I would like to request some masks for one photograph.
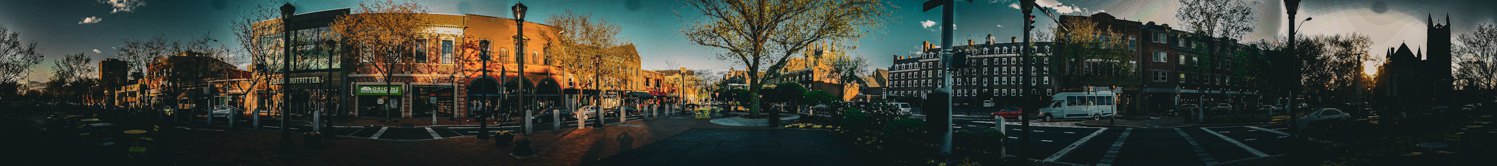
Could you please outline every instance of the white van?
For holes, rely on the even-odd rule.
[[[894,106],[901,115],[911,115],[911,108],[910,104],[901,102],[892,102],[891,104]]]
[[[1061,92],[1052,96],[1052,100],[1047,107],[1039,109],[1040,117],[1048,121],[1053,119],[1072,118],[1084,118],[1099,119],[1103,117],[1109,117],[1114,115],[1116,111],[1114,93],[1110,91],[1094,91],[1090,92]]]

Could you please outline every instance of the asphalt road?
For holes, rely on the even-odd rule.
[[[1227,164],[1239,161],[1285,154],[1279,143],[1288,135],[1282,132],[1283,128],[1278,126],[1231,126],[1209,127],[1159,128],[1099,128],[1068,125],[1073,122],[1032,122],[1028,150],[1021,149],[1021,144],[1019,140],[1020,126],[1013,122],[1007,123],[1009,154],[1042,161],[1086,165],[1206,165]],[[958,127],[968,128],[975,127],[992,127],[992,121],[957,119]]]

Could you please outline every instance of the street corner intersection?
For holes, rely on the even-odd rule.
[[[1154,128],[1107,128],[1064,126],[1031,126],[1029,150],[1024,150],[1019,133],[1023,132],[1019,125],[1009,124],[1007,128],[1009,134],[1007,144],[1009,148],[1008,154],[1050,163],[1089,165],[1220,165],[1284,155],[1280,144],[1288,135],[1279,128],[1268,126],[1228,126],[1206,127]]]

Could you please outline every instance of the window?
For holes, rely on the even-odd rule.
[[[1156,70],[1154,71],[1153,72],[1153,76],[1154,74],[1153,81],[1156,82],[1166,82],[1168,78],[1168,72],[1166,71],[1160,70]]]
[[[1181,65],[1185,65],[1186,63],[1186,62],[1188,55],[1179,55],[1179,59],[1178,63]]]
[[[1168,38],[1165,32],[1155,32],[1154,42],[1157,43],[1167,43]]]
[[[1167,63],[1168,57],[1167,58],[1168,54],[1166,52],[1162,51],[1156,51],[1154,55],[1154,62],[1161,63]]]
[[[415,61],[417,63],[426,63],[428,60],[427,47],[427,43],[425,39],[419,39],[416,41],[416,45],[413,52]]]
[[[453,41],[451,40],[442,40],[441,43],[441,63],[445,64],[449,64],[453,63]]]
[[[1131,50],[1136,50],[1137,42],[1137,38],[1133,37],[1134,36],[1129,36],[1128,39],[1128,49]]]

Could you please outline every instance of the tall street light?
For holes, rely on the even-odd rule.
[[[519,102],[517,102],[520,106],[519,108],[523,111],[528,111],[525,105],[526,102],[525,97],[529,89],[525,88],[524,85],[530,84],[526,81],[525,72],[525,51],[524,44],[525,40],[523,27],[525,14],[527,7],[522,3],[518,3],[511,8],[516,22],[517,32],[515,36],[516,48],[515,50],[518,67],[517,73],[520,81],[519,92]],[[522,123],[528,126],[529,119],[525,119],[526,123]]]
[[[1288,47],[1291,56],[1297,56],[1292,59],[1296,61],[1293,69],[1296,77],[1299,77],[1300,71],[1298,59],[1298,53],[1296,47],[1296,34],[1298,30],[1294,22],[1297,12],[1301,0],[1283,0],[1284,6],[1285,6],[1289,23],[1289,27],[1292,31],[1289,31]],[[1289,109],[1289,112],[1291,124],[1289,126],[1290,131],[1297,131],[1298,126],[1294,124],[1295,120],[1294,116],[1296,115],[1293,103],[1295,97],[1295,93],[1299,88],[1297,80],[1295,85],[1290,86],[1288,105],[1284,108]],[[1291,132],[1291,137],[1297,138],[1298,134],[1295,132]],[[1308,17],[1305,21],[1310,21]]]
[[[286,93],[289,92],[289,74],[291,63],[292,63],[291,58],[290,24],[289,18],[295,13],[295,7],[288,3],[286,3],[280,7],[282,27],[282,32],[283,52],[282,76],[283,80],[281,85],[282,99],[282,106],[279,112],[281,120],[279,129],[281,133],[281,141],[280,141],[283,152],[290,150],[291,138],[289,138],[289,134],[287,122],[288,117],[286,113],[290,107],[290,95]]]

